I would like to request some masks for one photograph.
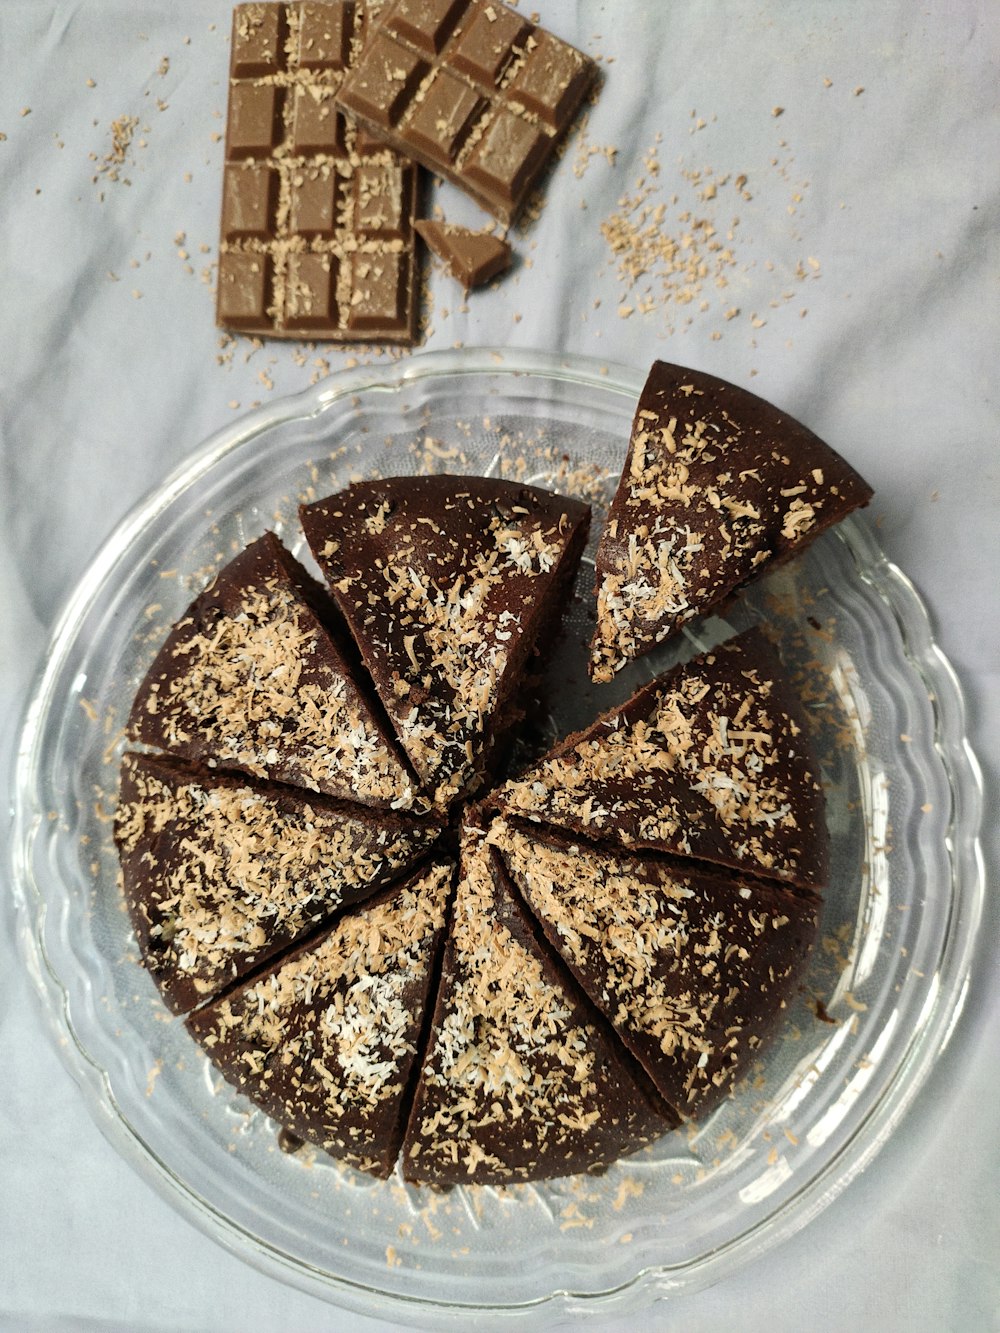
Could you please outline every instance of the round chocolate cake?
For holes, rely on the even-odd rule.
[[[719,1103],[762,1051],[802,973],[814,938],[829,862],[823,796],[802,710],[766,637],[752,630],[650,682],[619,707],[530,761],[518,741],[531,729],[540,664],[557,627],[590,531],[587,504],[512,481],[448,475],[362,482],[300,511],[325,588],[268,532],[223,568],[173,627],[134,697],[115,825],[125,896],[145,964],[165,1000],[223,1074],[288,1132],[363,1170],[425,1184],[504,1184],[601,1169]],[[591,650],[599,679],[663,635],[631,630],[649,610],[652,572],[677,581],[676,530],[660,537],[650,514],[697,468],[708,517],[689,505],[684,543],[711,552],[716,568],[687,591],[679,623],[819,531],[870,495],[862,482],[817,492],[836,465],[794,455],[796,433],[771,463],[785,477],[806,468],[814,490],[777,487],[784,508],[804,494],[822,522],[764,521],[760,431],[740,427],[740,390],[724,397],[725,457],[705,386],[656,365],[640,405],[628,460],[598,555],[598,599],[613,583],[617,636],[609,647],[606,615]],[[676,460],[677,414],[665,390],[706,399],[701,425],[684,425],[685,460]],[[753,508],[762,559],[748,554],[746,521],[739,542],[718,540]],[[651,436],[667,461],[652,466]]]

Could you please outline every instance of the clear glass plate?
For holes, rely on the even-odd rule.
[[[946,1042],[964,996],[984,892],[977,843],[982,793],[955,677],[932,640],[925,610],[907,578],[887,562],[863,517],[846,522],[676,646],[605,688],[586,683],[584,648],[593,607],[591,566],[582,569],[571,621],[551,665],[554,731],[580,724],[671,661],[754,621],[770,628],[815,720],[833,843],[833,876],[807,981],[778,1040],[737,1094],[706,1121],[620,1163],[601,1178],[580,1177],[507,1191],[460,1189],[445,1195],[365,1178],[317,1154],[281,1152],[274,1125],[220,1080],[163,1005],[140,966],[122,903],[110,827],[124,724],[133,693],[169,626],[218,565],[269,526],[304,557],[295,506],[363,476],[433,470],[514,474],[594,501],[595,531],[617,480],[642,375],[588,361],[517,352],[464,351],[423,356],[337,375],[300,395],[268,406],[212,438],[121,524],[87,572],[56,627],[15,754],[12,870],[23,948],[67,1064],[112,1143],[179,1209],[216,1240],[271,1274],[358,1311],[434,1326],[477,1310],[533,1309],[536,1323],[592,1308],[631,1311],[674,1289],[708,1283],[802,1227],[861,1170],[898,1123]]]

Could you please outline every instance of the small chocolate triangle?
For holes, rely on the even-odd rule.
[[[476,231],[458,225],[429,220],[417,220],[413,225],[435,256],[440,259],[449,273],[461,283],[467,291],[481,285],[509,268],[511,261],[511,246],[506,240],[486,231]]]

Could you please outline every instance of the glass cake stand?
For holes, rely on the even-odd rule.
[[[537,1324],[595,1307],[623,1314],[677,1289],[711,1282],[804,1226],[850,1182],[892,1133],[948,1039],[964,995],[984,894],[977,842],[982,793],[956,678],[931,637],[927,615],[910,581],[884,558],[864,517],[849,519],[709,621],[605,687],[586,681],[594,541],[620,469],[642,376],[584,359],[486,351],[432,354],[337,375],[295,397],[269,405],[211,438],[123,521],[84,576],[57,625],[16,746],[10,851],[21,944],[61,1052],[99,1124],[118,1149],[175,1207],[226,1247],[271,1274],[353,1310],[434,1326],[481,1311],[531,1311]],[[506,1190],[458,1188],[448,1195],[364,1177],[317,1153],[280,1151],[276,1126],[215,1074],[141,969],[121,899],[110,822],[130,700],[168,628],[219,565],[269,527],[308,562],[295,509],[360,477],[429,471],[506,474],[584,497],[595,505],[594,534],[567,625],[550,663],[552,735],[581,726],[662,668],[756,621],[772,634],[810,713],[827,791],[834,864],[816,948],[803,987],[777,1040],[734,1096],[701,1124],[672,1134],[598,1178],[578,1177]]]

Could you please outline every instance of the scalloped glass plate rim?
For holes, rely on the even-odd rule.
[[[670,1291],[705,1286],[732,1267],[780,1243],[810,1221],[871,1161],[912,1103],[951,1034],[962,1007],[983,904],[983,868],[978,836],[983,799],[978,764],[966,738],[964,705],[957,677],[934,641],[927,611],[911,582],[885,556],[865,524],[851,518],[838,529],[861,576],[889,610],[899,630],[905,657],[934,699],[934,742],[953,796],[948,842],[951,871],[951,910],[941,948],[939,985],[887,1087],[848,1140],[763,1223],[758,1222],[708,1253],[676,1266],[645,1266],[626,1282],[594,1294],[559,1288],[538,1299],[501,1307],[506,1313],[550,1311],[552,1317],[599,1307],[634,1308]],[[485,348],[418,354],[397,362],[343,371],[299,393],[267,405],[212,435],[133,508],[113,531],[77,585],[57,621],[14,743],[12,792],[23,789],[16,779],[29,772],[53,683],[96,592],[150,522],[227,455],[284,422],[313,418],[343,399],[368,392],[391,393],[423,380],[476,375],[533,377],[576,383],[634,400],[644,378],[628,367],[576,356]],[[172,1173],[136,1133],[115,1098],[107,1075],[89,1056],[68,1018],[66,989],[46,959],[41,929],[45,908],[22,855],[27,831],[19,826],[24,812],[13,808],[10,855],[22,953],[40,996],[62,1059],[84,1092],[90,1113],[113,1145],[171,1204],[225,1248],[269,1274],[352,1309],[423,1322],[501,1309],[403,1296],[313,1268],[242,1228]]]

